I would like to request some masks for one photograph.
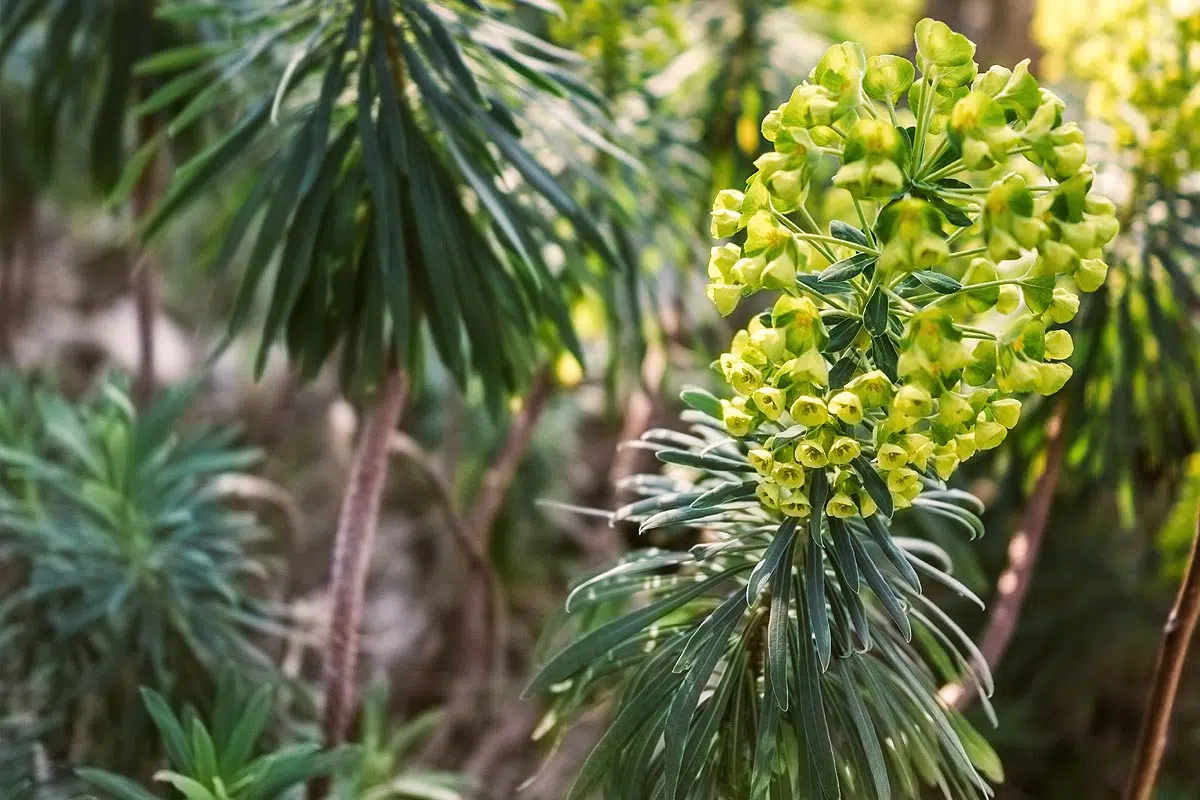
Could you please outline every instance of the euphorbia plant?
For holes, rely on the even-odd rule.
[[[359,631],[366,577],[387,469],[389,442],[415,371],[417,380],[427,345],[462,385],[476,379],[494,409],[526,385],[547,352],[580,351],[566,315],[567,294],[579,285],[575,275],[548,265],[544,250],[591,248],[615,263],[595,223],[523,145],[518,111],[526,97],[567,96],[581,87],[564,65],[561,51],[506,23],[496,11],[474,3],[381,0],[298,0],[269,13],[257,1],[218,4],[170,3],[166,12],[211,18],[210,28],[231,31],[241,56],[223,75],[240,118],[225,137],[180,170],[148,225],[157,225],[193,200],[234,164],[258,166],[257,180],[231,222],[217,265],[230,264],[257,219],[261,218],[231,317],[231,331],[240,331],[251,317],[257,292],[278,256],[262,326],[257,367],[261,372],[271,347],[280,342],[304,378],[317,374],[337,354],[346,391],[366,406],[358,451],[352,465],[336,536],[330,584],[332,622],[326,661],[325,730],[330,743],[343,741],[353,714]]]
[[[699,543],[689,551],[642,550],[577,588],[570,602],[588,632],[544,665],[532,688],[557,690],[561,717],[612,685],[618,689],[617,716],[583,769],[573,797],[605,785],[605,797],[861,797],[916,796],[923,781],[956,798],[986,795],[1000,771],[989,748],[961,716],[936,697],[937,682],[961,677],[988,692],[988,670],[965,635],[921,592],[920,574],[969,595],[949,574],[945,555],[932,543],[899,535],[917,523],[938,522],[980,534],[977,500],[945,486],[961,461],[1001,443],[1020,417],[1022,392],[1055,393],[1070,378],[1071,337],[1053,326],[1069,322],[1079,304],[1075,289],[1096,290],[1107,272],[1099,249],[1118,232],[1111,204],[1090,192],[1092,177],[1078,126],[1063,121],[1063,103],[1030,77],[1025,64],[978,73],[972,43],[936,21],[922,20],[916,29],[917,65],[893,55],[869,59],[852,42],[831,47],[789,101],[767,115],[761,130],[775,148],[759,158],[744,191],[723,190],[713,205],[712,248],[709,295],[724,315],[760,291],[774,295],[715,364],[731,389],[725,400],[697,391],[685,392],[692,434],[652,431],[643,437],[676,472],[627,482],[646,497],[616,512],[614,519],[637,519],[643,532],[682,526],[700,529]],[[834,184],[850,194],[857,222],[818,226],[806,203],[820,159],[836,159]],[[613,618],[601,612],[637,592],[654,602]]]

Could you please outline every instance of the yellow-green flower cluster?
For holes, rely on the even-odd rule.
[[[1174,187],[1181,176],[1200,167],[1200,81],[1196,81],[1200,57],[1200,7],[1192,2],[1159,0],[1090,0],[1080,8],[1077,0],[1068,0],[1064,3],[1049,4],[1040,11],[1039,32],[1047,51],[1047,61],[1089,82],[1088,112],[1113,128],[1116,145],[1137,162],[1137,168]]]
[[[827,514],[837,518],[872,515],[884,499],[895,509],[912,504],[928,481],[949,478],[962,461],[1000,444],[1021,417],[1020,393],[1056,393],[1070,377],[1071,336],[1055,326],[1069,322],[1080,306],[1076,290],[1093,291],[1106,279],[1102,248],[1118,233],[1113,205],[1090,191],[1093,176],[1078,126],[1063,121],[1063,103],[1028,74],[1027,64],[978,72],[972,43],[940,23],[925,19],[917,25],[917,66],[898,56],[867,58],[850,42],[832,47],[785,104],[767,114],[761,130],[775,148],[759,158],[744,191],[722,190],[712,206],[712,236],[723,241],[711,248],[708,297],[727,316],[746,298],[764,290],[779,293],[770,308],[753,316],[717,364],[733,395],[722,403],[723,421],[731,435],[744,441],[759,479],[756,495],[765,506],[791,516],[811,515],[816,484]],[[819,225],[805,205],[819,159],[837,158],[833,183],[851,196],[859,223]]]

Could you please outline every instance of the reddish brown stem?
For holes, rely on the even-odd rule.
[[[139,256],[131,259],[130,281],[134,298],[138,340],[138,364],[134,384],[134,397],[139,406],[145,406],[152,397],[156,384],[155,347],[155,328],[158,311],[158,296],[157,275],[150,261],[148,252],[143,249]],[[148,214],[162,194],[164,177],[161,154],[156,154],[134,186],[131,199],[133,216],[138,222]],[[138,123],[138,146],[144,146],[158,134],[158,121],[152,114],[140,119]]]
[[[980,640],[979,648],[988,666],[995,669],[1006,651],[1016,629],[1024,602],[1030,586],[1053,503],[1053,499],[1061,474],[1067,442],[1065,434],[1065,401],[1060,401],[1048,424],[1049,436],[1045,466],[1027,503],[1020,527],[1011,538],[1007,550],[1008,562],[997,582],[991,613]],[[959,710],[966,708],[975,698],[974,683],[960,681],[943,687],[939,693],[942,699]]]
[[[333,746],[345,741],[356,703],[356,670],[358,662],[360,629],[368,571],[387,474],[389,446],[392,431],[398,421],[407,396],[408,379],[404,370],[395,369],[387,376],[366,416],[342,504],[335,540],[329,592],[331,600],[331,623],[325,659],[325,712],[324,731],[327,745]]]
[[[1134,765],[1124,796],[1126,800],[1150,800],[1168,741],[1171,714],[1190,644],[1200,618],[1200,516],[1198,516],[1195,535],[1187,565],[1175,602],[1163,628],[1163,638],[1158,652],[1154,678],[1149,691],[1146,710],[1135,753]]]

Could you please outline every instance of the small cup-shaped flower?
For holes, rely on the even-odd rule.
[[[924,75],[936,75],[936,83],[939,88],[949,89],[968,85],[978,72],[974,62],[975,44],[966,37],[951,30],[945,23],[927,18],[917,22],[915,34],[917,49],[917,65]]]
[[[796,423],[812,428],[822,425],[829,419],[829,413],[826,404],[822,399],[811,395],[801,395],[791,404],[790,413]]]
[[[802,466],[795,463],[782,461],[776,463],[772,470],[771,477],[772,481],[787,489],[797,489],[804,485],[805,479],[805,472]]]
[[[751,396],[756,407],[768,420],[775,421],[779,419],[786,407],[786,398],[780,390],[773,387],[764,386],[754,390]]]
[[[908,454],[905,448],[895,443],[887,443],[880,446],[876,453],[876,461],[882,470],[888,471],[897,469],[904,466],[908,463]]]
[[[787,247],[782,252],[767,263],[761,274],[761,284],[768,289],[782,290],[794,286],[797,273],[796,264]]]
[[[752,332],[749,337],[750,345],[762,352],[770,362],[779,362],[784,360],[787,352],[786,345],[787,334],[783,329],[771,327],[764,327]]]
[[[828,412],[846,424],[857,424],[863,421],[864,415],[864,410],[862,401],[856,393],[849,391],[842,391],[835,394],[828,402]]]
[[[731,270],[733,278],[737,283],[756,290],[761,287],[761,277],[767,263],[765,257],[761,256],[744,257],[735,262]]]
[[[780,252],[792,238],[791,232],[785,227],[777,223],[770,211],[760,210],[752,214],[747,225],[745,242],[743,246],[743,252],[748,256],[760,255],[769,258]]]
[[[847,189],[853,196],[862,199],[881,199],[888,198],[903,186],[904,177],[897,164],[904,154],[904,142],[895,127],[885,121],[868,118],[862,118],[855,122],[848,134],[843,153],[843,165],[833,179],[836,186]]]
[[[820,312],[813,300],[807,297],[795,297],[788,295],[784,295],[777,300],[772,309],[772,323],[775,327],[798,328],[811,333],[820,318]]]
[[[858,396],[865,410],[884,407],[889,403],[894,395],[895,389],[889,378],[881,370],[873,370],[855,378],[848,383],[846,388]]]
[[[803,518],[809,516],[811,512],[811,503],[807,495],[801,490],[787,492],[786,494],[781,493],[778,508],[786,516]]]
[[[955,104],[950,114],[947,129],[950,138],[962,151],[964,164],[970,169],[985,170],[992,168],[1004,160],[1017,135],[1008,125],[1003,107],[985,92],[976,90],[969,93]]]
[[[962,461],[968,460],[975,455],[978,449],[975,440],[975,433],[973,430],[956,435],[954,441],[958,458]]]
[[[962,282],[964,286],[971,286],[993,283],[1000,279],[995,265],[990,259],[980,257],[972,260]],[[975,313],[983,313],[993,308],[999,300],[1000,287],[994,285],[986,286],[980,288],[970,289],[964,293],[968,308]]]
[[[906,384],[898,390],[892,402],[892,410],[902,416],[912,418],[924,418],[933,412],[933,398],[928,389],[918,384]]]
[[[1065,330],[1054,330],[1046,333],[1045,340],[1045,354],[1048,359],[1055,360],[1064,360],[1070,357],[1074,349],[1074,344],[1070,333]]]
[[[1070,366],[1061,362],[1055,362],[1036,365],[1035,389],[1038,393],[1044,395],[1050,395],[1059,391],[1070,378],[1073,372]]]
[[[813,83],[826,89],[836,101],[836,106],[833,112],[833,120],[838,119],[860,103],[862,82],[866,68],[866,58],[862,46],[853,42],[845,42],[829,47],[811,72],[809,78]]]
[[[879,101],[890,101],[894,104],[909,90],[915,78],[915,67],[908,59],[894,55],[878,55],[868,59],[863,82],[863,89],[868,96]]]
[[[726,238],[732,236],[740,227],[741,209],[744,198],[744,193],[730,188],[719,191],[714,201],[711,213],[711,227],[710,232],[713,238]]]
[[[1008,429],[1014,428],[1019,421],[1022,405],[1020,401],[1014,398],[1000,398],[990,403],[988,407],[994,420]]]
[[[733,277],[732,269],[734,265],[741,256],[741,248],[733,242],[711,247],[707,274],[712,280],[720,282],[727,282]]]
[[[755,421],[754,416],[745,409],[744,402],[740,404],[727,400],[721,400],[722,420],[731,435],[735,437],[742,437],[748,435],[753,428]],[[744,398],[736,398],[735,400],[744,400]]]
[[[742,296],[742,289],[739,285],[717,282],[706,285],[706,295],[722,316],[727,316],[735,310]]]
[[[895,494],[903,494],[920,485],[920,478],[918,473],[912,469],[905,467],[901,467],[888,473],[886,481],[889,491]]]
[[[879,511],[876,503],[869,493],[864,490],[861,490],[853,494],[859,508],[860,515],[865,519],[870,517]]]
[[[1020,288],[1013,284],[1006,284],[999,287],[999,292],[995,308],[996,312],[1003,315],[1007,315],[1015,311],[1020,304],[1022,299],[1022,294]]]
[[[747,457],[748,461],[755,469],[757,473],[763,476],[769,476],[775,465],[775,461],[774,456],[770,450],[763,448],[753,448],[748,452]]]
[[[828,463],[828,458],[826,453],[819,443],[812,441],[805,441],[798,444],[796,448],[795,455],[796,459],[806,468],[815,469],[824,468]]]
[[[927,436],[920,433],[910,433],[903,436],[902,443],[908,455],[908,463],[917,469],[922,471],[926,469],[928,461],[934,451],[935,443]]]
[[[780,367],[781,376],[786,377],[789,386],[796,383],[809,383],[823,386],[828,384],[828,365],[821,353],[815,348],[809,348],[796,357],[785,362]]]
[[[986,419],[981,414],[976,423],[974,431],[975,444],[979,450],[988,450],[996,447],[1007,437],[1007,428],[998,422]]]
[[[936,446],[932,457],[930,461],[936,474],[943,480],[948,480],[956,470],[960,462],[956,440],[952,440],[948,443]]]
[[[745,361],[738,361],[733,366],[728,376],[728,380],[739,394],[748,396],[763,385],[762,372]]]
[[[1053,299],[1046,313],[1057,323],[1064,324],[1072,320],[1077,313],[1080,305],[1079,297],[1064,287],[1055,287],[1053,294]]]
[[[1033,195],[1022,176],[1013,172],[992,186],[985,201],[982,218],[984,236],[987,241],[989,257],[995,262],[1017,257],[1023,248],[1027,249],[1035,247],[1047,233],[1047,226],[1042,220],[1035,217],[1036,205]]]
[[[763,481],[758,484],[755,491],[757,499],[766,507],[773,510],[779,508],[781,497],[781,487],[778,485],[769,481]]]
[[[969,401],[961,396],[952,392],[945,392],[938,399],[938,407],[937,418],[939,422],[955,430],[968,423],[974,418],[976,412]]]
[[[856,516],[859,510],[853,498],[848,494],[839,492],[833,495],[827,502],[825,509],[826,513],[831,517],[839,519],[848,519]]]
[[[887,205],[880,213],[875,227],[884,245],[877,266],[887,274],[897,270],[907,272],[932,267],[948,258],[949,250],[942,232],[941,216],[933,206],[925,201],[914,197],[907,197]]]
[[[781,114],[781,123],[786,128],[797,128],[810,129],[822,126],[829,126],[843,115],[838,98],[825,87],[811,84],[802,84],[794,89]]]
[[[837,436],[828,448],[828,459],[830,463],[840,466],[848,464],[861,454],[861,445],[853,438],[845,436]]]
[[[1086,292],[1093,292],[1099,289],[1104,283],[1107,276],[1108,266],[1103,260],[1091,258],[1083,258],[1074,274],[1075,281],[1080,290]]]

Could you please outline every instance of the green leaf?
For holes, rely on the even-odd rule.
[[[814,650],[819,662],[820,672],[828,670],[832,652],[832,640],[826,605],[826,595],[823,550],[820,541],[818,507],[814,501],[813,508],[813,519],[817,521],[817,533],[810,533],[805,562],[804,594]]]
[[[186,800],[218,800],[212,791],[194,779],[176,772],[163,770],[154,774],[154,780],[171,784],[175,789],[185,796]]]
[[[143,704],[158,729],[166,753],[172,765],[183,772],[195,772],[195,765],[192,759],[192,751],[182,727],[162,696],[149,689],[142,688],[140,692]]]
[[[714,507],[727,502],[742,500],[754,496],[758,483],[757,479],[739,482],[726,482],[702,494],[691,503],[691,507],[698,508]]]
[[[916,592],[921,592],[921,585],[918,577],[912,565],[906,556],[896,545],[888,528],[886,519],[879,514],[873,514],[865,520],[867,528],[873,540],[906,583]]]
[[[797,702],[793,707],[794,725],[798,732],[803,731],[803,746],[809,768],[817,783],[820,796],[828,800],[838,800],[841,796],[835,756],[823,703],[820,671],[810,643],[812,632],[806,612],[793,638],[794,653],[799,667],[797,677],[798,691]]]
[[[837,518],[831,518],[828,522],[836,560],[842,565],[845,581],[851,591],[857,593],[859,589],[860,579],[854,557],[853,549],[849,539],[851,534],[845,521]]]
[[[882,287],[876,287],[872,294],[865,304],[863,312],[863,323],[868,332],[873,336],[880,336],[886,334],[888,321],[889,307],[889,299]]]
[[[272,710],[273,698],[272,686],[263,685],[252,695],[243,708],[239,719],[230,737],[223,747],[220,756],[220,775],[232,775],[249,763],[254,753],[254,748],[266,727]]]
[[[920,270],[912,273],[912,277],[916,278],[921,284],[932,290],[941,294],[950,294],[960,291],[963,287],[960,282],[949,276],[930,270]]]
[[[851,542],[854,550],[859,569],[871,589],[906,641],[911,640],[912,634],[911,624],[901,601],[858,539],[852,537]]]
[[[856,318],[848,318],[837,323],[829,330],[828,337],[824,352],[833,354],[841,351],[853,344],[862,329],[862,322]]]
[[[839,220],[833,220],[830,224],[830,229],[831,235],[835,238],[861,246],[870,246],[867,236],[860,230],[853,226]]]
[[[684,508],[670,509],[657,513],[642,521],[639,526],[639,533],[643,533],[660,528],[679,525],[717,517],[725,513],[725,508],[700,508],[682,507]]]
[[[857,366],[857,359],[852,355],[848,355],[838,360],[830,370],[829,374],[830,388],[836,390],[843,388],[853,375]]]
[[[866,457],[861,455],[852,461],[854,469],[860,477],[864,487],[884,518],[890,519],[894,511],[894,504],[886,483]]]
[[[673,551],[660,551],[656,548],[631,554],[614,566],[587,579],[571,590],[565,602],[565,608],[570,612],[576,599],[591,591],[599,585],[615,579],[627,577],[659,569],[693,561],[694,559],[690,553]]]
[[[888,378],[894,382],[898,380],[898,355],[894,344],[889,335],[873,336],[871,355],[875,364]]]
[[[704,455],[683,450],[674,449],[656,450],[655,457],[664,463],[680,465],[708,471],[717,472],[755,473],[754,467],[747,462],[732,459],[713,455]]]
[[[739,565],[690,586],[650,605],[629,613],[596,629],[573,643],[544,665],[525,690],[526,695],[543,691],[556,684],[571,677],[613,648],[667,614],[681,607],[749,568],[751,565]]]
[[[781,523],[759,562],[755,565],[747,582],[745,595],[747,604],[754,605],[763,589],[779,569],[785,569],[790,572],[790,560],[784,567],[783,562],[785,557],[790,555],[797,530],[797,519],[789,517]]]
[[[214,778],[218,776],[218,763],[214,744],[206,728],[198,719],[193,718],[191,728],[191,738],[194,767],[192,773],[202,784],[211,784]]]
[[[571,788],[569,800],[585,800],[592,797],[606,775],[617,767],[617,759],[633,738],[654,715],[660,713],[661,706],[682,681],[682,676],[664,668],[667,661],[683,643],[681,639],[665,644],[647,665],[652,677],[648,683],[622,703],[619,711],[603,736],[589,754]],[[656,743],[659,737],[656,732],[653,738]]]
[[[891,794],[886,764],[876,731],[863,702],[851,668],[851,661],[839,661],[839,671],[843,682],[844,690],[842,694],[846,699],[852,721],[866,756],[875,794],[876,800],[890,800]]]
[[[963,716],[957,713],[948,714],[950,723],[958,737],[972,764],[987,778],[994,783],[1002,783],[1004,779],[1004,771],[1000,758],[990,745]]]
[[[716,635],[725,629],[726,622],[732,617],[735,621],[740,618],[750,606],[746,597],[740,592],[733,592],[702,620],[689,636],[682,652],[672,670],[678,673],[686,672],[693,668],[705,644]]]
[[[85,782],[113,796],[119,800],[159,800],[156,796],[147,791],[135,782],[123,776],[93,768],[80,767],[75,769],[76,775]]]
[[[667,800],[678,800],[689,788],[687,780],[681,783],[681,771],[691,721],[700,697],[728,645],[729,634],[741,619],[747,606],[741,592],[736,592],[709,619],[715,619],[710,636],[697,655],[696,661],[688,671],[676,692],[667,715],[663,737],[664,782]]]
[[[790,595],[793,582],[792,574],[793,558],[796,536],[793,524],[793,530],[786,543],[786,549],[772,572],[772,592],[767,634],[767,680],[763,706],[773,706],[782,711],[787,710],[789,702],[788,693],[789,676],[788,671],[788,644],[790,636]]]
[[[686,387],[681,391],[680,398],[686,405],[711,417],[718,420],[722,419],[722,411],[719,399],[711,393],[701,388],[695,387]]]
[[[133,70],[133,74],[139,76],[148,76],[188,68],[226,53],[235,48],[231,42],[203,41],[183,45],[155,53],[137,63]]]
[[[821,282],[832,282],[848,281],[862,273],[868,267],[875,263],[877,256],[870,253],[859,253],[850,257],[834,263],[824,269],[818,276]]]

